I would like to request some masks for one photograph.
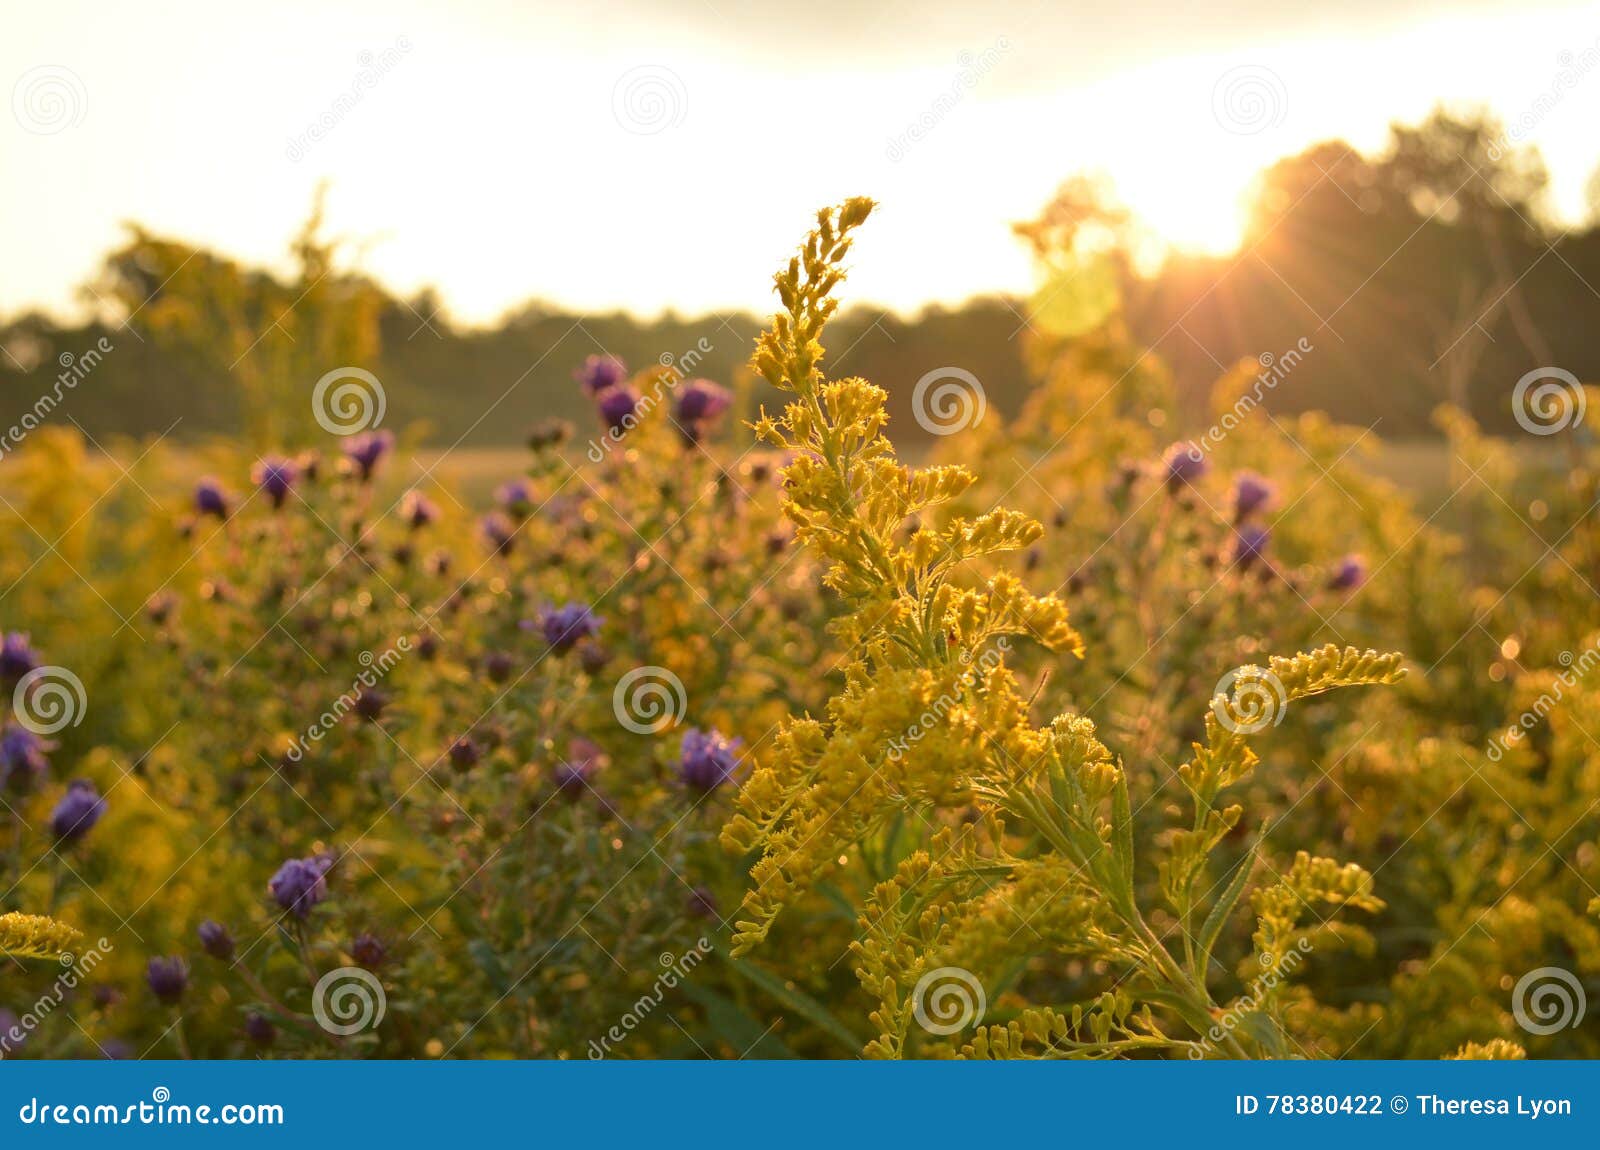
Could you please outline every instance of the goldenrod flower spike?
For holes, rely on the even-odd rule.
[[[16,958],[41,958],[57,959],[71,953],[82,933],[74,928],[44,916],[12,912],[0,915],[0,955]]]

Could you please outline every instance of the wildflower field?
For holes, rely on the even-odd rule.
[[[1131,339],[1114,303],[1071,332],[1028,336],[1032,392],[1013,418],[985,408],[980,382],[956,368],[924,377],[910,401],[933,440],[914,465],[897,454],[883,387],[833,372],[829,327],[870,201],[820,211],[794,257],[775,258],[777,313],[734,378],[699,379],[691,352],[640,368],[600,353],[572,365],[591,419],[544,422],[488,500],[417,463],[376,378],[355,368],[261,385],[276,443],[93,442],[60,420],[27,430],[0,464],[4,725],[0,740],[0,1048],[6,1057],[551,1058],[1495,1058],[1600,1056],[1600,813],[1597,444],[1581,418],[1588,395],[1556,378],[1517,398],[1540,424],[1533,445],[1485,435],[1461,409],[1440,408],[1449,495],[1432,509],[1371,472],[1379,436],[1314,414],[1272,414],[1260,405],[1304,351],[1221,370],[1205,418],[1184,429],[1162,363]]]

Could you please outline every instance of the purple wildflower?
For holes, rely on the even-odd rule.
[[[419,491],[412,489],[406,493],[401,502],[401,514],[412,530],[418,530],[436,521],[439,514],[437,506]]]
[[[201,515],[210,515],[224,521],[229,515],[229,500],[219,482],[212,477],[203,477],[197,482],[194,493],[194,504],[196,512]]]
[[[352,708],[358,716],[371,721],[377,721],[390,700],[389,695],[373,687],[364,687],[357,694],[352,704]]]
[[[511,551],[515,538],[515,528],[504,515],[495,512],[483,517],[480,526],[483,534],[492,545],[497,554],[507,554]]]
[[[691,890],[686,901],[686,908],[689,914],[698,918],[712,920],[720,918],[719,904],[713,892],[705,885],[698,885]]]
[[[698,441],[705,427],[731,406],[732,396],[725,388],[704,379],[695,379],[689,381],[679,393],[676,406],[676,419],[685,438],[691,443]]]
[[[703,731],[697,728],[689,728],[682,738],[680,759],[676,768],[680,781],[691,790],[708,793],[731,781],[738,766],[738,752],[743,740],[736,738],[730,739],[715,730]]]
[[[593,614],[589,607],[572,601],[560,607],[552,609],[548,608],[540,614],[538,625],[547,643],[558,653],[564,653],[573,647],[581,640],[597,633],[603,620]]]
[[[87,780],[79,779],[71,782],[66,793],[54,808],[51,817],[51,830],[58,840],[69,842],[83,837],[99,820],[106,812],[106,804],[93,783]]]
[[[387,956],[387,948],[381,940],[370,932],[362,932],[354,938],[351,948],[351,955],[357,964],[369,970],[377,970],[384,962]]]
[[[333,859],[325,854],[301,859],[290,859],[283,864],[269,882],[269,891],[280,907],[303,920],[309,917],[312,908],[326,898],[327,890],[325,875],[332,865]]]
[[[481,757],[481,751],[476,742],[469,736],[462,736],[449,746],[448,754],[452,767],[459,772],[467,771],[477,764]]]
[[[376,431],[364,431],[346,438],[342,447],[345,456],[355,468],[358,478],[364,482],[369,480],[377,463],[393,448],[395,437],[391,431],[385,429]]]
[[[1199,448],[1193,442],[1181,441],[1170,445],[1163,455],[1163,467],[1166,484],[1169,490],[1175,492],[1182,486],[1193,483],[1209,471],[1209,462]]]
[[[147,981],[152,991],[161,1002],[171,1005],[177,1003],[182,997],[186,989],[189,971],[186,963],[179,956],[150,958],[147,968]]]
[[[277,1036],[277,1029],[271,1021],[259,1012],[251,1011],[246,1016],[243,1028],[248,1039],[257,1047],[264,1048],[272,1046]]]
[[[1247,568],[1263,556],[1270,539],[1270,530],[1255,524],[1244,524],[1235,529],[1232,556],[1232,562],[1240,568]]]
[[[620,359],[609,355],[592,355],[587,358],[582,366],[575,374],[575,378],[579,380],[586,391],[592,395],[596,395],[619,384],[625,379],[627,374],[625,365]]]
[[[598,395],[597,404],[601,418],[611,432],[616,433],[627,429],[631,426],[639,401],[639,394],[631,387],[624,384],[609,388]]]
[[[27,633],[13,631],[5,634],[0,640],[0,677],[18,679],[39,667],[39,655],[31,648],[30,637]]]
[[[1276,492],[1272,484],[1254,472],[1244,471],[1236,475],[1233,493],[1233,499],[1236,518],[1241,521],[1269,504]]]
[[[228,961],[233,958],[235,951],[235,941],[227,929],[221,924],[212,920],[206,920],[200,924],[197,932],[203,949],[207,954],[222,961]]]
[[[9,724],[0,733],[0,784],[14,784],[22,786],[36,781],[48,771],[49,763],[45,753],[55,746],[21,725]]]
[[[558,793],[569,799],[580,798],[585,791],[589,790],[592,779],[607,762],[607,757],[597,745],[586,739],[579,738],[571,741],[567,758],[552,766],[551,775]]]
[[[1328,589],[1338,591],[1354,591],[1365,583],[1369,574],[1368,566],[1364,558],[1357,554],[1349,554],[1340,560],[1328,582]]]
[[[509,513],[518,518],[526,518],[532,507],[533,499],[529,485],[523,479],[513,479],[500,486],[496,493],[497,500]]]
[[[270,499],[275,510],[281,508],[299,476],[299,470],[295,462],[280,456],[266,456],[258,461],[252,471],[252,479]]]

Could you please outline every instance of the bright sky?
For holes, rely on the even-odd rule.
[[[404,294],[434,283],[455,319],[484,323],[533,296],[584,310],[768,308],[770,273],[822,204],[864,192],[884,206],[858,247],[855,297],[906,310],[990,290],[1028,291],[1033,270],[1008,225],[1035,216],[1057,185],[1077,169],[1103,169],[1158,230],[1201,247],[1224,247],[1237,228],[1239,194],[1260,165],[1334,135],[1375,148],[1391,118],[1420,119],[1437,100],[1483,103],[1513,123],[1525,115],[1554,172],[1556,211],[1576,219],[1600,150],[1600,6],[1490,0],[1347,0],[1302,12],[1277,0],[1062,2],[1058,0],[820,0],[737,4],[732,0],[591,0],[587,2],[283,0],[251,6],[195,0],[125,4],[0,0],[0,85],[11,91],[11,115],[0,115],[0,317],[34,304],[65,310],[128,220],[250,260],[277,264],[320,179],[329,178],[331,228],[359,243],[360,265]]]

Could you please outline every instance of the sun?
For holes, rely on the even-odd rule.
[[[1136,221],[1167,249],[1188,254],[1219,256],[1237,252],[1242,240],[1244,227],[1243,189],[1214,181],[1191,184],[1170,180],[1141,182],[1122,188],[1126,203]]]

